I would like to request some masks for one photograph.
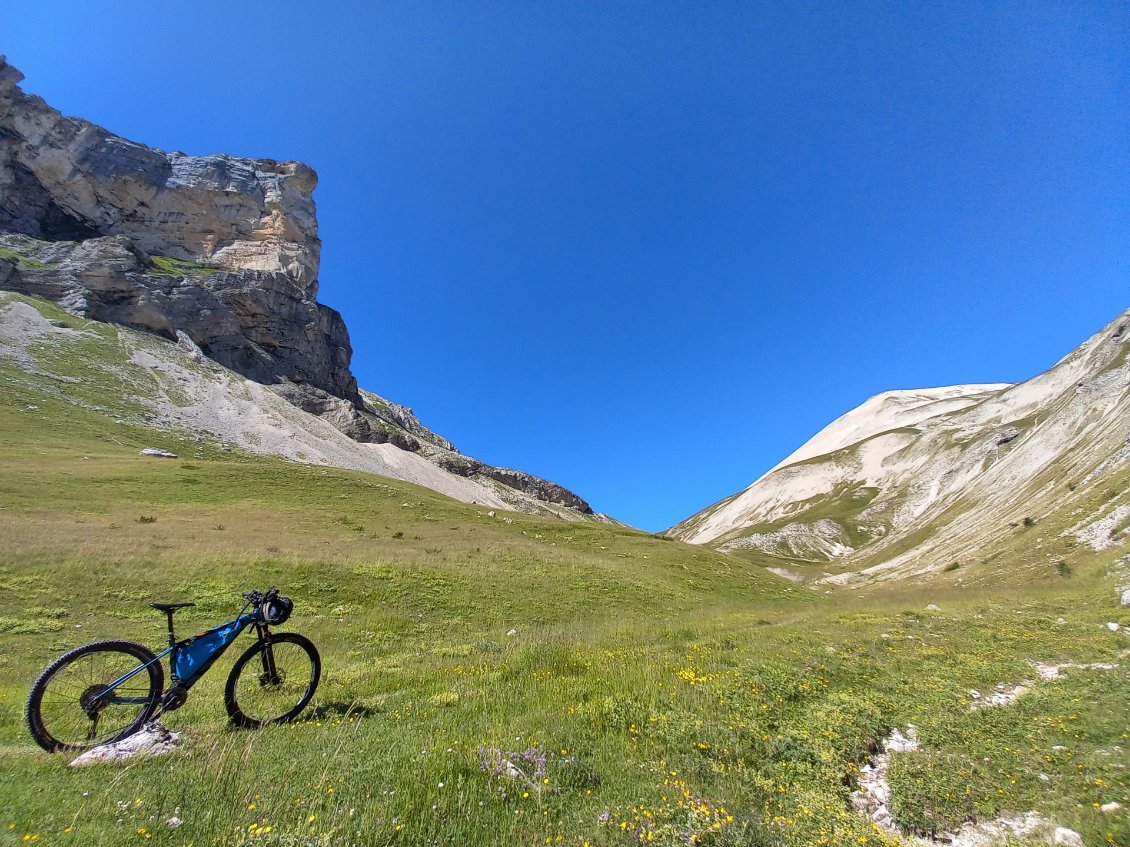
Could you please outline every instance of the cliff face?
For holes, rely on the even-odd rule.
[[[315,302],[320,245],[312,193],[317,181],[315,171],[301,163],[212,155],[195,157],[160,151],[120,138],[84,120],[67,117],[18,87],[22,75],[0,56],[0,231],[25,236],[2,245],[26,260],[4,273],[6,288],[55,299],[76,314],[154,332],[172,339],[181,330],[211,358],[259,382],[305,384],[360,405],[356,382],[349,369],[351,351],[347,330],[337,312]]]
[[[303,163],[160,151],[117,136],[89,122],[65,116],[18,86],[24,76],[0,57],[0,288],[52,300],[73,314],[155,334],[199,350],[206,357],[274,391],[296,407],[318,417],[360,444],[390,444],[418,455],[451,475],[525,495],[497,501],[530,511],[529,499],[591,515],[589,505],[562,487],[522,472],[495,468],[460,455],[448,441],[422,425],[408,408],[360,390],[350,369],[351,348],[347,328],[338,312],[316,302],[320,247],[314,201],[315,171]]]

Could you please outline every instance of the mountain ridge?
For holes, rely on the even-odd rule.
[[[745,489],[668,529],[670,536],[731,552],[756,551],[780,557],[785,564],[821,566],[816,581],[843,584],[934,574],[993,545],[994,539],[1046,516],[1055,517],[1069,537],[1079,515],[1088,513],[1081,499],[1101,481],[1120,478],[1130,458],[1130,348],[1126,331],[1130,318],[1129,309],[1044,372],[1018,384],[961,385],[935,389],[883,392],[837,419]],[[1123,505],[1127,492],[1121,488],[1107,505],[1089,515],[1098,521]],[[1130,539],[1122,527],[1102,541],[1120,547]],[[843,573],[826,573],[829,565]]]

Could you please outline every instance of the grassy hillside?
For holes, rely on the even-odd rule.
[[[1127,618],[1099,567],[1056,580],[984,589],[904,586],[869,596],[816,594],[773,577],[756,562],[620,528],[556,521],[460,504],[422,488],[380,477],[226,452],[189,434],[149,430],[140,404],[106,389],[116,330],[95,325],[103,340],[82,351],[34,349],[34,364],[0,358],[0,844],[339,845],[652,844],[787,845],[896,843],[848,804],[854,778],[880,739],[895,727],[917,724],[924,749],[892,759],[893,812],[904,827],[922,833],[1030,809],[1084,834],[1088,844],[1130,844],[1130,818],[1097,807],[1114,801],[1130,806],[1127,771],[1129,638],[1104,624]],[[22,724],[23,701],[37,670],[67,648],[106,636],[162,644],[164,619],[146,601],[194,600],[177,620],[186,635],[235,613],[241,590],[277,585],[296,600],[287,628],[310,636],[323,652],[324,681],[304,723],[252,732],[226,728],[222,683],[246,635],[166,722],[185,737],[184,749],[164,759],[75,770],[34,746]],[[969,711],[970,692],[1034,677],[1027,660],[1118,663],[1114,670],[1068,669],[1004,708]],[[145,445],[172,448],[181,460],[143,459],[136,454]],[[500,757],[519,763],[527,780],[495,775]]]

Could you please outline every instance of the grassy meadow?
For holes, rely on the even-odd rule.
[[[1087,845],[1130,845],[1128,638],[1105,624],[1130,624],[1105,571],[1116,550],[1075,568],[1070,578],[1010,579],[1004,567],[994,588],[965,589],[943,582],[867,593],[816,593],[770,575],[755,558],[731,557],[625,528],[551,520],[460,504],[425,489],[371,475],[226,452],[184,433],[154,433],[130,399],[106,392],[116,330],[105,326],[83,352],[43,351],[38,364],[55,379],[0,358],[0,844],[167,845],[878,845],[899,843],[849,806],[858,771],[890,729],[916,725],[923,749],[891,756],[892,810],[904,830],[924,835],[1010,812],[1034,811],[1082,833]],[[147,601],[196,601],[176,619],[186,636],[236,614],[244,590],[272,585],[295,599],[295,612],[284,628],[310,636],[323,654],[323,682],[304,721],[257,731],[229,730],[221,696],[228,669],[251,638],[243,635],[165,724],[184,735],[182,749],[164,758],[76,769],[35,746],[23,724],[23,702],[38,670],[66,649],[101,638],[128,638],[159,648],[165,620]],[[1037,678],[1028,661],[1120,664],[1116,670],[1065,669],[1060,679],[1039,682],[1013,705],[970,711],[970,692]],[[145,446],[171,448],[180,460],[141,459]]]

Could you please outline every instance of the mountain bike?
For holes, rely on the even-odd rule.
[[[175,637],[173,617],[177,610],[196,605],[190,602],[148,604],[168,616],[168,647],[158,654],[138,643],[120,640],[99,641],[72,649],[48,665],[33,683],[26,705],[26,722],[35,741],[49,752],[76,751],[123,739],[166,712],[180,708],[187,700],[189,692],[243,630],[253,626],[258,639],[236,661],[225,684],[225,706],[233,726],[251,728],[291,721],[303,711],[313,697],[320,679],[322,661],[313,643],[297,633],[272,633],[269,628],[286,622],[293,608],[293,602],[275,589],[243,593],[246,604],[234,619],[179,642]],[[161,660],[168,655],[171,684],[166,690]]]

